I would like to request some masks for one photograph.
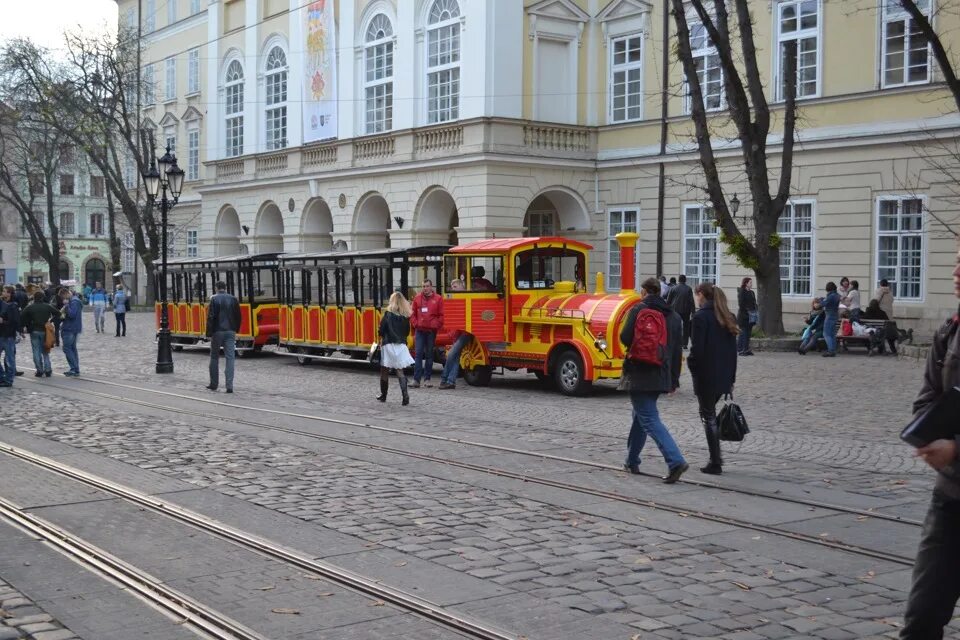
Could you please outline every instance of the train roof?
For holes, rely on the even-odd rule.
[[[390,257],[402,255],[419,256],[442,255],[450,250],[450,245],[436,245],[434,246],[424,246],[405,248],[384,248],[348,251],[335,251],[300,253],[286,253],[281,256],[281,261],[297,261],[317,259],[337,259]]]
[[[277,260],[281,254],[277,252],[266,252],[268,253],[248,254],[244,254],[229,256],[183,258],[167,259],[167,266],[178,266],[199,265],[219,263],[225,263],[232,264],[249,261],[250,262],[267,262]],[[154,264],[158,269],[161,264],[158,259]]]
[[[546,237],[528,237],[493,239],[482,240],[452,247],[448,252],[453,253],[505,253],[528,246],[533,247],[545,243],[557,243],[568,247],[586,250],[593,249],[591,245],[572,239],[554,236]]]

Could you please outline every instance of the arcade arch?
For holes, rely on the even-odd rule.
[[[525,236],[535,237],[549,235],[561,235],[567,232],[589,230],[591,225],[587,207],[582,198],[577,194],[568,189],[561,187],[553,187],[543,191],[532,200],[526,211],[523,223]]]
[[[284,226],[282,215],[278,206],[272,202],[267,202],[261,207],[255,227],[255,235],[256,253],[280,252],[284,250],[283,242]]]
[[[361,199],[357,205],[354,223],[354,248],[358,250],[386,248],[390,247],[389,231],[390,225],[390,211],[387,203],[383,196],[378,193],[371,193]]]
[[[300,233],[300,250],[304,252],[320,252],[332,250],[333,246],[332,234],[333,230],[333,220],[331,211],[327,203],[321,197],[310,201],[305,205]]]
[[[214,248],[216,256],[222,256],[237,255],[241,253],[241,244],[240,240],[241,228],[238,214],[232,206],[226,205],[221,210],[217,219],[214,236]]]
[[[450,193],[441,187],[434,187],[423,194],[418,207],[415,239],[417,244],[447,244],[454,245],[458,244],[457,231],[459,220],[457,205]]]

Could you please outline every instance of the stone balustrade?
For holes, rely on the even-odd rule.
[[[355,160],[386,158],[394,155],[395,149],[395,138],[391,135],[389,136],[380,136],[355,140],[353,144],[353,154]]]
[[[225,178],[235,178],[243,175],[244,171],[244,161],[241,159],[235,159],[219,163],[216,168],[216,175],[218,179]]]
[[[337,159],[337,144],[327,144],[322,146],[310,147],[303,149],[301,166],[305,168],[310,168],[336,164]]]
[[[414,134],[414,151],[419,154],[426,153],[458,150],[463,143],[465,128],[461,125],[438,128],[417,130]]]
[[[255,170],[258,177],[262,176],[277,175],[282,173],[288,168],[288,151],[282,151],[284,152],[274,153],[257,157]]]
[[[572,127],[535,124],[531,123],[523,126],[524,145],[530,148],[564,152],[564,151],[581,152],[590,150],[592,146],[592,136],[589,128],[583,127]]]

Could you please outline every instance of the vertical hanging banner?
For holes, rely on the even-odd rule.
[[[304,142],[310,142],[337,137],[336,39],[333,0],[313,0],[307,5],[305,26],[304,95],[303,108],[304,126]]]

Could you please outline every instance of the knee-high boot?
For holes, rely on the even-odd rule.
[[[708,473],[720,473],[721,468],[723,463],[721,453],[721,449],[717,419],[715,414],[711,415],[703,416],[704,429],[709,451],[710,462],[704,470],[709,469]]]
[[[387,369],[381,368],[380,383],[380,395],[377,396],[376,399],[381,402],[385,402],[387,398],[389,370]]]
[[[399,382],[401,390],[402,398],[402,405],[405,406],[409,404],[408,385],[408,380],[405,375],[399,374]]]

